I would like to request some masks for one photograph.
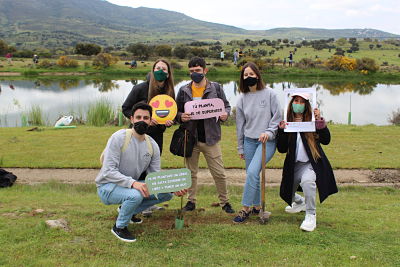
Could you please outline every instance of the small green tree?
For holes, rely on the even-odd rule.
[[[151,54],[151,48],[148,46],[142,43],[134,43],[136,44],[131,44],[127,47],[127,51],[133,54],[133,56],[134,56],[141,59],[148,59]]]
[[[179,45],[175,47],[173,51],[174,56],[178,57],[178,58],[182,59],[186,58],[186,57],[188,54],[190,50],[187,46],[183,45]]]
[[[8,52],[8,47],[7,43],[2,40],[0,40],[0,55],[2,56]]]
[[[100,53],[102,49],[101,48],[99,45],[88,43],[77,43],[75,47],[75,53],[78,54],[89,56],[94,55],[96,55]]]
[[[155,47],[155,54],[161,57],[170,57],[172,54],[172,47],[169,45],[159,45]]]

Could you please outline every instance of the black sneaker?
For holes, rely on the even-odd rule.
[[[251,214],[255,215],[259,215],[261,209],[256,209],[254,206],[251,211]]]
[[[111,231],[117,238],[125,242],[135,242],[136,240],[136,239],[130,232],[127,227],[123,228],[117,228],[115,224],[111,230]]]
[[[182,210],[185,211],[191,211],[195,210],[196,207],[195,203],[191,202],[192,201],[188,201],[185,206],[184,206]]]
[[[137,218],[136,215],[138,214],[134,214],[131,219],[129,223],[130,224],[140,224],[144,221],[140,218]],[[120,205],[117,209],[117,210],[119,214],[120,210],[121,206]]]
[[[242,223],[247,219],[249,218],[250,212],[247,213],[246,211],[242,210],[240,210],[239,213],[233,220],[234,223]]]
[[[228,201],[222,208],[222,210],[223,210],[227,213],[235,213],[235,212],[232,208],[232,207]]]

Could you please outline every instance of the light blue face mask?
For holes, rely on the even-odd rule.
[[[292,108],[294,113],[303,113],[305,109],[305,105],[303,104],[296,104],[292,103]]]

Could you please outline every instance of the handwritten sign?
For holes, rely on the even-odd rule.
[[[298,88],[294,89],[286,89],[284,90],[285,98],[285,102],[284,119],[287,123],[286,128],[283,130],[286,132],[314,132],[316,131],[315,124],[315,119],[313,110],[316,108],[316,92],[315,88]],[[312,117],[311,121],[303,122],[287,122],[287,116],[288,106],[290,103],[292,99],[292,95],[297,93],[304,93],[309,95],[310,97],[309,102],[311,106],[311,113]]]
[[[191,177],[191,171],[185,167],[181,169],[176,169],[157,172],[148,174],[146,177],[145,182],[148,188],[150,194],[167,193],[172,192],[176,192],[191,187],[192,182]]]
[[[213,99],[208,99],[196,100],[185,103],[184,109],[185,113],[189,113],[191,117],[191,120],[195,120],[204,119],[215,117],[218,121],[219,116],[222,115],[226,114],[225,107],[223,100],[219,98],[215,98]]]

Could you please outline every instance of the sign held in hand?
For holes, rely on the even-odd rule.
[[[191,118],[191,120],[195,120],[204,119],[215,117],[218,121],[219,116],[226,114],[225,107],[223,100],[219,98],[214,98],[212,99],[207,99],[197,100],[186,102],[184,107],[185,113],[186,113],[190,114]]]
[[[151,173],[146,176],[145,181],[150,194],[166,193],[175,192],[191,187],[192,182],[191,177],[191,171],[185,167],[181,169],[175,169],[157,172]]]

